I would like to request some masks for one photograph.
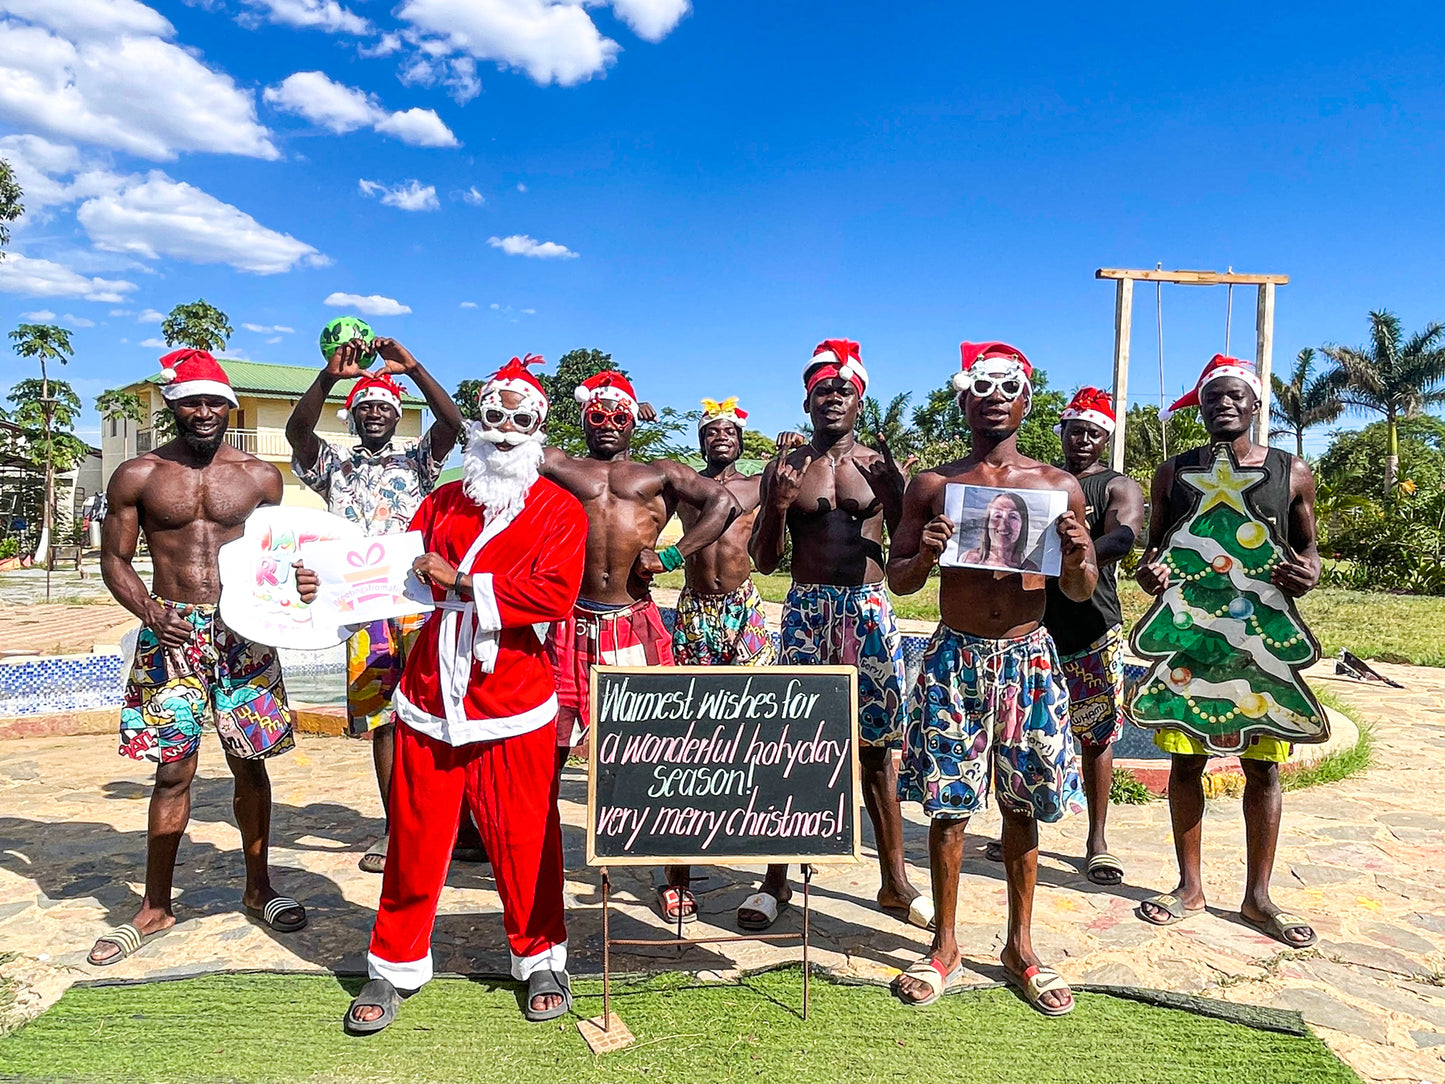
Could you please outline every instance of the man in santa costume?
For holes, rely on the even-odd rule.
[[[526,366],[542,359],[513,359],[484,385],[478,397],[481,422],[473,426],[464,457],[464,478],[438,488],[423,501],[410,527],[422,533],[427,551],[413,566],[437,601],[408,658],[394,701],[398,719],[390,808],[391,840],[368,958],[370,979],[349,1008],[344,1024],[350,1033],[374,1033],[393,1022],[402,991],[416,991],[432,977],[431,934],[463,803],[469,806],[488,852],[502,906],[514,977],[528,985],[523,1014],[530,1020],[550,1020],[568,1011],[571,1001],[563,904],[563,866],[555,764],[557,698],[542,635],[547,625],[570,615],[582,578],[588,521],[577,499],[540,475],[548,400]]]

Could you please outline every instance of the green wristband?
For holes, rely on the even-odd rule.
[[[657,554],[663,566],[664,570],[670,572],[684,565],[684,559],[677,546],[673,545],[664,549]]]

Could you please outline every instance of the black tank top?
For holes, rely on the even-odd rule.
[[[1262,468],[1268,473],[1263,483],[1247,492],[1245,499],[1259,517],[1270,524],[1276,540],[1283,542],[1288,540],[1288,514],[1291,503],[1290,490],[1291,454],[1281,449],[1269,447]],[[1171,528],[1191,513],[1199,492],[1179,478],[1179,468],[1205,466],[1210,460],[1210,445],[1189,450],[1175,458],[1175,475],[1169,495],[1167,523]]]
[[[1118,598],[1116,577],[1118,561],[1101,566],[1094,594],[1086,602],[1075,602],[1062,592],[1055,577],[1046,581],[1046,607],[1044,621],[1061,655],[1075,654],[1087,648],[1112,627],[1123,622]],[[1123,475],[1108,468],[1077,478],[1084,495],[1087,529],[1095,541],[1104,534],[1109,483]]]

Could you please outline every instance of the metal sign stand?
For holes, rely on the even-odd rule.
[[[579,1022],[578,1027],[595,1054],[623,1047],[634,1039],[629,1030],[610,1010],[610,959],[612,946],[676,945],[680,955],[686,946],[747,941],[781,941],[801,938],[803,974],[801,1019],[807,1021],[810,1002],[810,889],[813,867],[805,862],[802,866],[803,884],[802,933],[763,933],[692,938],[682,937],[683,921],[680,910],[677,925],[677,936],[672,938],[612,938],[610,931],[610,904],[611,884],[608,866],[600,866],[603,901],[603,939],[604,967],[603,1013],[601,1017]]]

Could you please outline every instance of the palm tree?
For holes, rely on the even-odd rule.
[[[1352,412],[1376,412],[1384,415],[1388,431],[1388,450],[1385,472],[1386,499],[1393,498],[1398,471],[1399,457],[1398,421],[1420,413],[1425,407],[1445,402],[1445,325],[1435,321],[1402,343],[1401,322],[1396,314],[1383,310],[1370,312],[1371,340],[1369,347],[1353,348],[1330,345],[1321,348],[1336,364],[1323,378],[1338,392],[1343,409]]]
[[[1284,382],[1277,374],[1271,374],[1272,394],[1270,414],[1274,426],[1269,433],[1271,439],[1292,435],[1295,439],[1299,458],[1304,458],[1303,434],[1309,427],[1334,421],[1344,409],[1336,390],[1331,384],[1328,374],[1312,375],[1316,354],[1311,347],[1299,351],[1289,382]]]
[[[900,460],[916,450],[918,432],[906,422],[906,411],[911,395],[907,393],[900,393],[891,399],[885,409],[877,399],[870,396],[864,398],[855,427],[858,438],[870,446],[876,446],[876,434],[882,434],[892,454]]]
[[[41,372],[41,407],[43,442],[46,450],[44,500],[41,531],[34,557],[38,561],[47,559],[52,525],[55,465],[53,460],[50,437],[55,404],[50,395],[47,367],[47,362],[54,360],[66,365],[73,353],[68,330],[55,325],[22,324],[9,333],[9,338],[15,343],[14,350],[20,357],[38,359]]]

